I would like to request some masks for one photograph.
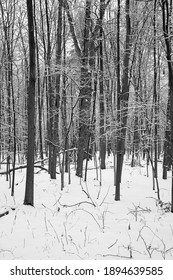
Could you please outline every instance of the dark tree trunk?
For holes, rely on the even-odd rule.
[[[34,31],[33,10],[33,5],[32,0],[27,0],[27,8],[28,22],[29,44],[29,49],[30,71],[29,77],[28,98],[28,139],[27,160],[26,182],[25,196],[24,203],[26,205],[34,205],[34,156],[35,134],[35,78],[36,74],[35,59],[35,40]]]
[[[170,109],[170,131],[171,131],[170,135],[171,155],[171,165],[173,162],[173,67],[171,57],[172,50],[171,41],[170,26],[172,7],[172,0],[171,3],[170,7],[169,5],[169,1],[167,0],[166,1],[162,1],[162,14],[163,26],[163,30],[166,48],[166,53],[168,68],[168,74],[169,92],[169,96],[168,101],[170,101],[170,107],[168,103],[168,105]],[[173,166],[172,168],[172,173],[171,192],[171,211],[173,214]]]
[[[120,7],[120,0],[118,0],[118,4],[117,19],[117,70],[116,68],[117,76],[117,118],[118,128],[120,125],[120,98],[121,88],[121,84],[120,79],[121,81],[120,74],[120,16],[121,12]],[[117,144],[116,149],[117,150],[116,171],[113,171],[117,173],[114,175],[115,179],[115,183],[114,181],[116,187],[115,194],[115,199],[116,201],[120,200],[120,160],[120,140],[121,142],[120,135],[120,131],[118,131],[117,142],[116,140]],[[114,166],[115,164],[115,158],[114,160]]]
[[[162,177],[163,179],[167,179],[167,170],[168,172],[171,168],[172,161],[171,158],[171,136],[170,119],[170,99],[168,96],[167,111],[167,115],[166,124],[165,135],[164,144],[163,151],[164,149],[163,166],[163,173]],[[169,92],[168,94],[170,95]]]
[[[61,76],[60,71],[58,72],[56,76],[56,90],[55,107],[54,126],[54,134],[53,139],[54,143],[59,144],[59,135],[58,131],[59,127],[59,116],[60,98],[60,90]],[[61,67],[62,57],[62,16],[62,0],[59,0],[58,15],[57,37],[56,48],[56,62],[57,68],[60,68]],[[57,150],[58,150],[57,146],[54,146],[53,149],[53,160],[54,166],[52,166],[55,173],[56,176],[56,168],[57,154]],[[62,165],[63,171],[64,169],[64,163],[63,161]]]
[[[91,74],[88,68],[89,56],[89,40],[90,32],[91,10],[91,1],[87,0],[86,0],[85,21],[84,33],[83,50],[81,60],[81,75],[79,101],[79,132],[78,147],[77,166],[76,175],[80,177],[82,177],[83,173],[83,165],[84,151],[86,151],[89,137],[90,112],[91,102],[91,95],[92,91],[91,84]]]
[[[105,121],[104,123],[105,115],[105,110],[104,105],[105,107],[104,96],[104,89],[103,76],[104,78],[103,67],[103,25],[102,27],[103,19],[103,7],[104,1],[102,0],[100,0],[100,42],[99,51],[100,49],[99,58],[99,66],[100,74],[99,78],[100,94],[100,164],[101,169],[105,169],[106,167],[105,161],[106,153],[106,147],[105,128]]]
[[[4,49],[5,54],[6,58],[6,76],[5,74],[6,80],[7,95],[8,113],[8,117],[7,117],[9,129],[8,130],[8,149],[7,166],[7,170],[9,170],[10,166],[10,154],[13,150],[13,166],[15,169],[16,157],[16,120],[14,92],[13,79],[13,55],[14,33],[14,25],[16,12],[15,5],[15,1],[12,2],[13,7],[11,10],[11,16],[10,20],[7,16],[7,20],[5,20],[4,13],[4,9],[1,1],[0,0],[0,5],[2,17],[2,22],[5,40]],[[11,177],[9,181],[9,186],[12,187],[11,192],[12,197],[14,195],[15,175],[15,170],[12,175],[12,185],[11,182]],[[7,181],[10,174],[7,174]],[[12,130],[12,123],[13,125],[13,133]],[[12,144],[12,140],[13,138],[13,142]]]
[[[79,132],[78,147],[77,164],[76,175],[80,177],[82,177],[83,173],[83,167],[84,151],[86,151],[90,132],[89,127],[90,116],[91,98],[91,92],[92,94],[91,85],[91,75],[85,67],[81,67],[81,88],[80,92],[79,113]]]
[[[136,104],[134,120],[134,128],[132,150],[132,156],[131,167],[134,167],[135,165],[135,158],[138,159],[139,153],[139,144],[140,140],[139,131],[139,117],[138,115],[139,113],[137,108],[138,104],[138,89],[139,88],[135,89],[136,97],[135,95],[136,99]]]
[[[69,138],[67,124],[67,97],[66,86],[67,82],[66,69],[66,23],[65,8],[63,11],[63,32],[62,40],[63,38],[63,68],[64,68],[63,72],[62,85],[63,83],[62,94],[62,116],[64,128],[64,137],[65,143],[64,147],[66,151],[65,154],[65,171],[67,174],[69,167],[69,154],[67,150],[68,150],[69,146]]]
[[[154,175],[156,179],[158,175],[158,169],[157,165],[158,157],[158,102],[157,85],[157,63],[156,58],[157,60],[156,43],[156,38],[157,34],[156,25],[156,8],[157,0],[154,0],[154,12],[153,19],[154,37],[153,47],[154,63],[154,86],[153,99],[154,107],[154,139],[154,170],[155,174]]]
[[[37,70],[37,88],[38,94],[37,98],[38,108],[38,118],[39,136],[39,150],[40,158],[42,161],[41,165],[43,166],[44,164],[43,158],[44,160],[43,151],[43,144],[42,127],[42,94],[40,82],[40,70],[39,53],[38,35],[38,34],[36,18],[35,1],[35,0],[34,1],[34,16],[35,34],[36,52]]]
[[[10,30],[9,32],[10,25],[8,21],[8,25],[5,21],[4,10],[4,8],[1,1],[0,0],[0,5],[2,18],[2,22],[5,40],[4,51],[5,51],[6,61],[6,67],[5,78],[6,82],[7,98],[7,112],[8,132],[8,152],[6,169],[7,171],[6,180],[8,181],[9,179],[9,185],[11,188],[11,179],[8,177],[10,176],[8,172],[8,171],[10,167],[10,154],[12,149],[11,144],[11,125],[12,121],[11,116],[11,86],[12,82],[11,80],[12,74],[11,76],[12,64],[12,53],[10,41],[13,39],[11,38],[9,38]]]
[[[55,101],[52,84],[52,78],[50,68],[51,70],[51,45],[50,30],[49,15],[49,11],[48,2],[49,1],[45,0],[46,24],[47,26],[47,49],[46,58],[47,78],[47,88],[48,96],[47,94],[48,114],[48,120],[49,118],[48,125],[48,134],[49,144],[49,171],[51,179],[56,179],[56,164],[54,154],[54,152],[56,149],[54,141],[54,105]]]
[[[120,116],[118,121],[121,121],[120,128],[119,135],[117,141],[117,166],[116,183],[116,187],[115,200],[120,200],[120,187],[122,171],[124,154],[125,152],[125,143],[126,131],[127,117],[128,111],[129,89],[129,65],[131,49],[131,43],[130,36],[131,32],[130,27],[131,27],[130,20],[130,1],[126,0],[126,31],[126,37],[124,54],[123,65],[122,84],[122,88],[121,93],[116,94],[120,94],[118,107],[117,109],[123,110],[121,113],[121,118],[120,120]],[[120,114],[120,110],[119,113]]]
[[[90,142],[94,142],[95,140],[93,131],[94,133],[95,129],[95,125],[96,117],[95,119],[96,102],[97,88],[98,74],[95,68],[96,66],[96,60],[95,55],[91,55],[90,53],[90,65],[92,65],[92,68],[94,72],[93,77],[93,90],[92,107],[92,113],[90,125],[90,133],[87,146],[87,158],[88,158],[89,150],[91,150],[90,147]],[[87,178],[88,160],[86,160],[85,171],[84,182],[85,180],[86,182]],[[92,148],[92,154],[93,152],[94,148],[93,150]],[[92,63],[91,61],[92,59]],[[91,46],[90,47],[91,49]],[[91,51],[92,53],[92,50]],[[95,151],[94,152],[95,154]]]

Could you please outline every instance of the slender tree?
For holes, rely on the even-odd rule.
[[[36,17],[36,5],[35,0],[34,1],[34,17],[35,35],[36,52],[37,76],[37,95],[38,119],[39,137],[39,150],[40,158],[42,161],[42,166],[44,165],[43,158],[44,160],[43,151],[43,136],[42,129],[43,131],[42,124],[42,99],[41,82],[40,65],[39,45],[38,34],[38,29]]]
[[[35,83],[36,75],[35,54],[35,37],[34,30],[33,9],[33,4],[32,0],[27,0],[27,9],[28,23],[29,45],[29,57],[30,69],[29,76],[28,97],[28,137],[27,158],[27,163],[26,184],[25,195],[24,204],[33,206],[34,204],[34,160],[35,132]]]
[[[100,99],[100,164],[101,169],[105,169],[106,167],[105,161],[106,151],[106,146],[105,127],[105,122],[104,124],[105,116],[105,107],[104,88],[104,83],[103,76],[104,78],[103,59],[103,14],[103,9],[104,1],[102,0],[100,0],[100,35],[99,40],[100,38],[99,49],[99,68],[100,72],[99,79]]]
[[[168,100],[170,104],[168,108],[170,108],[169,114],[170,120],[170,125],[171,131],[170,135],[171,155],[171,161],[172,167],[173,165],[173,70],[172,59],[171,55],[172,53],[171,30],[172,32],[171,28],[172,28],[170,24],[171,23],[172,11],[172,0],[162,0],[162,13],[163,31],[166,49],[166,54],[168,69],[168,77],[169,91],[169,95]],[[173,214],[173,167],[172,168],[172,173],[171,192],[171,211]]]
[[[117,19],[117,59],[116,76],[117,74],[117,122],[119,127],[120,121],[120,101],[121,87],[121,83],[120,78],[121,80],[120,73],[120,16],[121,12],[120,5],[120,0],[118,0]],[[115,200],[120,200],[120,175],[121,171],[120,158],[120,153],[118,152],[120,149],[119,150],[120,141],[121,141],[119,133],[118,132],[117,140],[117,164],[116,161],[115,157],[114,159],[114,166],[116,162],[116,171],[113,172],[116,172],[115,177],[114,183],[116,186],[116,193]]]
[[[62,53],[62,32],[63,26],[62,8],[63,8],[62,4],[62,0],[59,0],[58,15],[57,37],[56,46],[56,63],[58,71],[57,75],[56,76],[56,91],[55,106],[55,110],[54,129],[54,141],[55,143],[59,143],[59,135],[58,131],[59,127],[59,118],[60,98],[60,93],[61,77],[61,73]],[[56,169],[57,149],[56,145],[55,147],[54,145],[53,154],[54,159],[53,161],[55,166],[54,167],[55,171]],[[64,162],[62,165],[62,181],[61,179],[62,184],[61,188],[63,188],[64,184],[63,185]]]
[[[130,87],[129,78],[129,66],[131,50],[131,37],[130,39],[131,32],[130,11],[130,1],[126,0],[125,4],[126,20],[126,34],[125,45],[123,63],[122,84],[121,92],[116,93],[121,95],[118,98],[120,99],[116,102],[121,104],[117,108],[120,115],[120,110],[122,111],[121,114],[121,118],[118,119],[118,123],[120,127],[119,131],[119,135],[117,141],[117,166],[116,181],[116,185],[115,200],[120,200],[120,187],[122,171],[124,152],[125,154],[125,142],[126,132],[127,118],[128,112],[129,90],[129,85]]]
[[[154,0],[154,6],[153,25],[154,32],[153,37],[153,46],[154,64],[154,89],[153,93],[154,109],[154,168],[155,172],[154,175],[156,179],[158,175],[157,173],[158,173],[157,169],[158,169],[157,165],[158,157],[158,103],[157,84],[157,43],[156,39],[157,34],[156,23],[157,25],[156,18],[156,10],[157,0]]]

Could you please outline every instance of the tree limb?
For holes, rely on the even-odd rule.
[[[67,0],[63,0],[63,4],[64,8],[66,11],[67,16],[69,24],[70,30],[74,44],[76,52],[79,58],[81,58],[82,54],[81,47],[80,49],[79,43],[77,39],[76,32],[75,34],[74,21],[73,16],[70,12],[69,4],[68,4]]]
[[[14,169],[13,168],[8,171],[9,172],[6,171],[0,172],[0,175],[4,175],[8,173],[8,174],[14,171],[15,170],[17,170],[27,168],[27,165],[21,165],[23,166],[19,166]],[[39,169],[46,171],[47,172],[49,171],[45,168],[39,165],[34,165],[34,168],[41,168]],[[59,172],[56,172],[56,174],[59,174]]]
[[[9,214],[9,211],[7,210],[2,213],[0,213],[0,218],[4,216]]]

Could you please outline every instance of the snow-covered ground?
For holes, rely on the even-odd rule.
[[[25,188],[25,169],[16,171],[16,178],[15,195],[13,199],[10,195],[10,191],[4,175],[0,175],[0,213],[4,212],[5,208],[10,213],[0,218],[0,260],[11,259],[21,260],[30,259],[67,259],[71,260],[78,259],[90,260],[115,259],[167,259],[173,259],[173,214],[168,211],[170,198],[170,178],[167,180],[161,180],[161,163],[159,166],[159,180],[161,200],[166,204],[158,206],[157,195],[153,189],[151,167],[149,167],[149,177],[146,176],[146,165],[131,168],[129,161],[125,160],[123,171],[123,178],[121,186],[121,201],[114,201],[115,189],[113,182],[113,168],[112,157],[107,158],[107,169],[102,171],[102,187],[96,177],[96,171],[94,168],[94,163],[90,161],[89,166],[87,183],[75,176],[74,165],[71,166],[71,185],[68,184],[68,175],[65,173],[65,188],[61,192],[60,175],[57,175],[57,180],[51,180],[49,176],[45,171],[35,170],[40,172],[35,173],[35,207],[25,206],[23,203]]]

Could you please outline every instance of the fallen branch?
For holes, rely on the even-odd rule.
[[[45,168],[39,165],[37,166],[38,165],[34,165],[34,168],[40,168],[40,169],[45,171],[49,173],[49,171]],[[56,174],[59,174],[59,172],[56,172]]]
[[[116,241],[107,248],[109,249],[113,247],[113,246],[117,244],[118,240],[117,238]]]
[[[150,209],[146,207],[145,209],[141,207],[139,206],[141,205],[136,206],[136,204],[135,206],[133,202],[134,207],[136,208],[134,209],[128,209],[130,210],[128,214],[126,215],[131,214],[135,216],[135,218],[136,222],[138,218],[138,214],[141,212],[142,213],[147,212],[145,213],[149,213],[152,211]]]
[[[109,187],[106,194],[105,195],[101,203],[100,202],[100,206],[103,204],[105,200],[108,195],[110,189],[110,185]]]
[[[133,259],[131,257],[127,256],[122,256],[124,255],[120,256],[122,255],[110,254],[106,254],[100,255],[102,254],[97,254],[97,256],[108,257],[116,257],[126,259]]]
[[[55,234],[56,238],[60,244],[60,240],[56,231],[54,227],[50,221],[49,219],[48,222],[52,228]]]
[[[23,169],[27,168],[27,165],[22,165],[20,166],[19,166],[15,168],[13,168],[7,171],[0,172],[0,175],[4,175],[9,174],[15,170]],[[40,169],[45,171],[48,172],[49,172],[47,169],[39,165],[34,165],[34,168],[40,168]],[[59,172],[56,172],[56,174],[59,174]]]
[[[93,200],[89,193],[88,187],[86,182],[85,184],[86,186],[86,192],[84,189],[82,185],[82,181],[80,181],[80,183],[82,190],[87,196],[91,201],[93,203],[91,203],[95,208],[96,206],[96,205]]]
[[[13,207],[2,207],[4,208],[0,209],[0,218],[9,214],[10,210],[13,210],[14,212],[15,208]]]
[[[6,212],[0,213],[0,218],[4,216],[9,214],[9,211],[8,210],[4,211]]]
[[[94,203],[86,201],[79,202],[71,205],[64,205],[60,203],[60,200],[59,203],[62,207],[66,208],[69,207],[79,206],[84,203],[90,204],[91,205],[95,207],[97,206],[94,204]]]
[[[42,163],[49,160],[47,159],[49,158],[44,158],[46,159],[39,160],[33,163],[35,164]]]

